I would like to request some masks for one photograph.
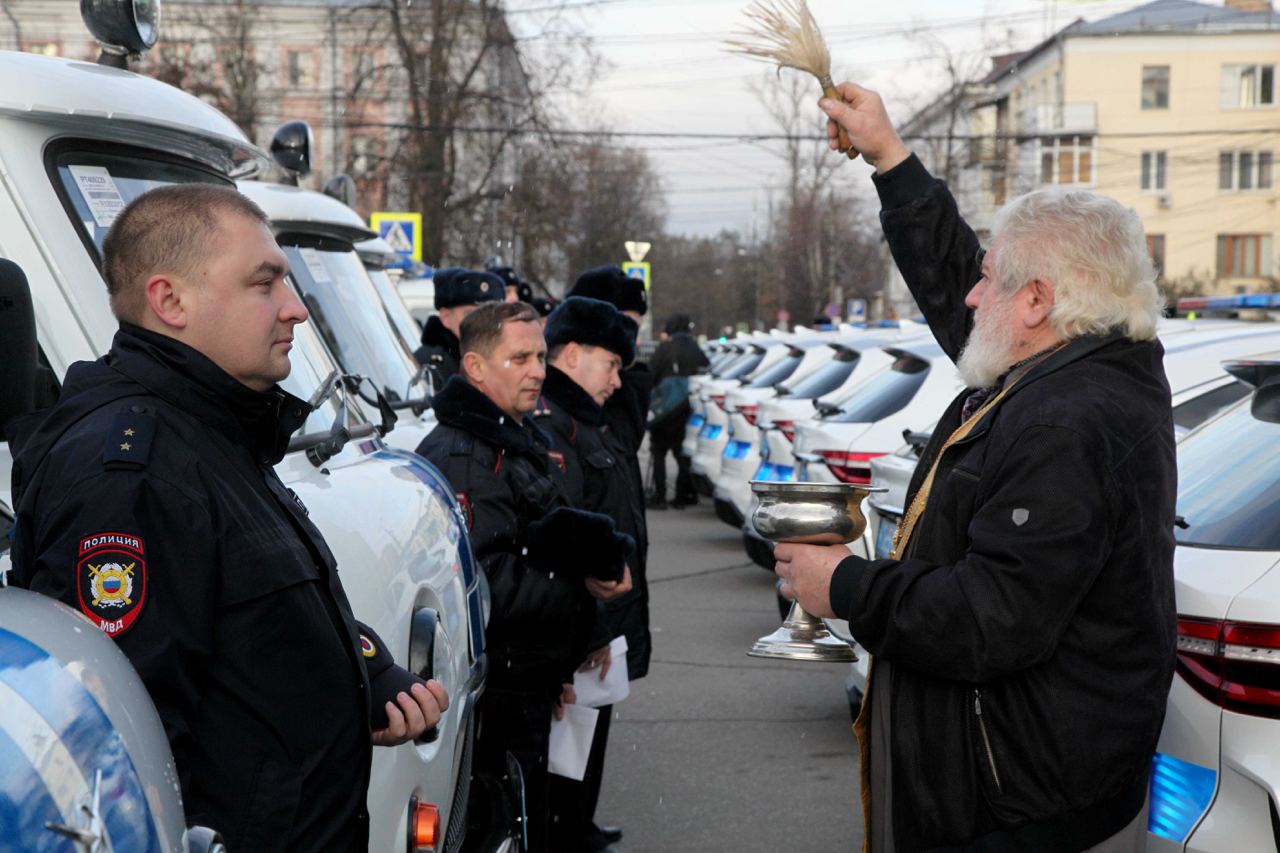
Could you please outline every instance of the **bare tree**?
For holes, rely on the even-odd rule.
[[[261,84],[264,77],[264,64],[257,58],[253,33],[260,21],[261,7],[250,0],[227,0],[223,2],[173,4],[166,8],[166,40],[146,57],[137,70],[204,99],[231,118],[250,139],[256,138],[264,96]]]

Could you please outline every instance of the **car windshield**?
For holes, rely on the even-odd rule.
[[[787,397],[794,399],[816,399],[833,391],[845,382],[854,370],[860,358],[860,354],[850,350],[838,349],[833,360],[825,364],[798,382],[794,388],[787,388],[785,393]]]
[[[1280,428],[1280,424],[1266,422],[1253,417],[1247,400],[1184,439],[1178,448],[1178,510],[1180,524],[1175,529],[1175,537],[1181,545],[1254,550],[1280,550]]]
[[[753,351],[744,355],[727,370],[716,378],[732,380],[743,378],[751,373],[759,366],[765,355],[764,351]]]
[[[750,382],[747,387],[754,388],[771,388],[778,383],[788,378],[796,369],[803,357],[803,353],[790,353],[780,361],[776,363]]]
[[[406,399],[413,394],[423,394],[424,388],[410,389],[417,371],[412,354],[398,336],[389,333],[389,322],[381,308],[381,302],[357,254],[347,246],[282,235],[281,243],[314,325],[332,350],[345,371],[371,379],[392,402]]]
[[[378,293],[389,322],[408,351],[414,351],[420,343],[421,332],[387,272],[379,269],[367,269],[368,274]]]
[[[151,157],[131,148],[127,154],[107,151],[82,151],[72,147],[61,151],[51,159],[58,179],[57,188],[75,223],[100,265],[102,243],[114,218],[126,205],[149,190],[174,184],[207,183],[235,187],[230,181],[192,165]],[[292,374],[280,384],[288,392],[304,400],[310,400],[333,367],[332,360],[308,323],[295,328],[294,346],[290,356]],[[309,416],[302,431],[313,432],[329,429],[338,413],[338,400],[333,396]],[[361,418],[358,405],[350,416],[357,421]]]
[[[903,356],[896,359],[891,368],[868,380],[855,390],[848,403],[838,413],[828,420],[838,423],[874,423],[900,411],[908,405],[922,386],[930,370],[930,362],[910,356]]]

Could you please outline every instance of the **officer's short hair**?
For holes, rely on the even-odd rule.
[[[462,321],[460,328],[460,350],[463,355],[469,352],[475,352],[486,358],[491,357],[501,339],[504,324],[514,322],[540,322],[540,315],[533,306],[522,302],[488,302],[473,311]]]
[[[103,242],[103,270],[113,314],[120,320],[138,323],[145,305],[144,285],[149,277],[158,273],[189,275],[209,257],[221,213],[238,214],[268,225],[270,220],[258,205],[231,187],[203,182],[166,186],[148,191],[132,201],[116,218]]]

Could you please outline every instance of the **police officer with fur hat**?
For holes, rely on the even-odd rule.
[[[434,274],[435,304],[438,314],[428,319],[422,334],[421,347],[414,353],[418,363],[426,367],[431,378],[434,391],[439,392],[450,377],[460,371],[461,356],[459,344],[461,322],[482,303],[505,300],[505,283],[501,277],[490,271],[477,271],[454,267],[439,270]]]
[[[553,457],[565,470],[570,500],[580,507],[613,518],[619,531],[641,541],[645,533],[643,495],[631,485],[631,447],[609,424],[604,404],[622,388],[621,372],[635,357],[636,323],[608,302],[573,295],[551,313],[545,331],[548,349],[547,374],[535,416],[537,423],[554,438]],[[552,779],[555,849],[569,853],[587,853],[604,848],[612,839],[595,827],[592,819],[600,789],[611,708],[601,707],[585,777],[581,783],[558,776]],[[629,656],[648,663],[650,642],[644,562],[646,557],[638,549],[628,556],[634,587],[629,594],[597,606],[596,628],[590,646],[592,651],[580,669],[603,677],[610,667],[624,662],[611,660],[610,643],[615,636],[626,636]]]

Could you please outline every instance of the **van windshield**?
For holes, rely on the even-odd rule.
[[[229,180],[193,165],[147,157],[145,152],[130,148],[127,152],[63,150],[52,157],[52,166],[58,178],[55,188],[99,266],[103,241],[116,216],[132,201],[149,190],[169,185],[189,183],[208,183],[235,188]],[[286,391],[308,401],[334,366],[331,357],[306,323],[295,331],[294,349],[291,354],[292,374],[281,385]],[[337,397],[333,396],[307,419],[303,432],[328,430],[339,412]],[[364,419],[357,406],[353,406],[352,418],[359,421]]]
[[[311,316],[310,320],[329,345],[345,371],[371,379],[390,401],[395,402],[424,394],[424,388],[412,389],[417,369],[412,353],[398,335],[392,334],[378,294],[356,252],[349,246],[285,234],[279,238],[289,262],[291,273],[298,285]]]

